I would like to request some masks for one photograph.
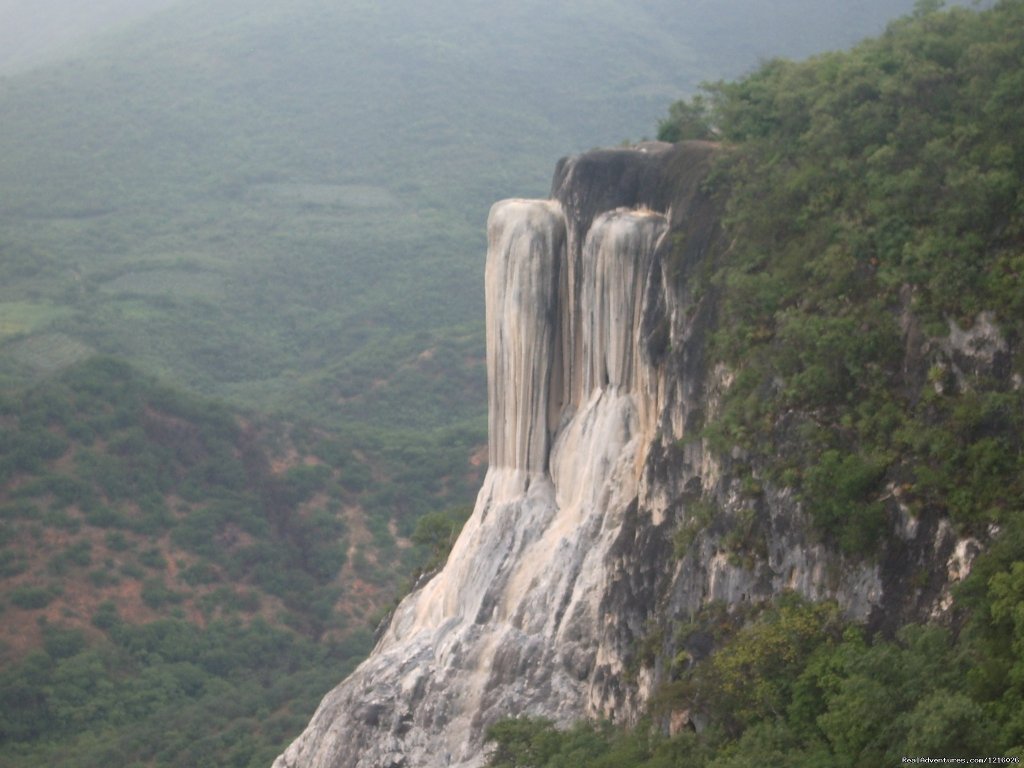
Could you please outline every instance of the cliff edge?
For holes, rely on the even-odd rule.
[[[666,673],[662,664],[636,665],[637,647],[654,625],[691,617],[710,603],[757,603],[789,589],[812,599],[834,599],[849,617],[877,624],[939,614],[949,605],[949,585],[967,573],[977,543],[959,538],[940,520],[895,520],[889,544],[871,561],[845,556],[814,532],[793,492],[766,482],[753,497],[734,466],[744,457],[713,452],[700,432],[731,382],[730,370],[707,361],[707,341],[714,328],[716,293],[695,290],[693,276],[729,253],[722,234],[720,206],[704,185],[719,147],[705,141],[590,152],[558,163],[549,200],[506,200],[493,206],[488,223],[486,308],[490,465],[473,512],[442,571],[402,601],[372,655],[324,699],[304,733],[274,762],[274,768],[403,768],[482,765],[485,727],[506,716],[539,715],[566,724],[584,717],[632,723]],[[927,588],[907,590],[908,568],[930,568]],[[736,531],[757,528],[758,544],[738,553]],[[694,535],[681,547],[678,531],[690,529]]]

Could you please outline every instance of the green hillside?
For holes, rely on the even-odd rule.
[[[0,398],[0,668],[0,765],[71,765],[122,764],[197,765],[268,764],[283,741],[309,717],[320,696],[369,649],[371,621],[399,587],[399,579],[433,553],[394,537],[388,519],[365,514],[362,504],[374,473],[349,443],[321,432],[243,414],[163,387],[116,361],[94,357],[33,390]],[[80,754],[78,764],[54,755]]]

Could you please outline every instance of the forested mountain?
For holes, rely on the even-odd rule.
[[[469,3],[236,3],[180,3],[114,36],[101,38],[89,54],[7,79],[0,86],[0,242],[4,338],[0,371],[12,384],[95,351],[124,357],[170,384],[360,433],[360,442],[381,447],[392,466],[432,462],[431,474],[442,477],[467,464],[467,444],[483,443],[482,282],[483,220],[489,203],[511,190],[536,194],[545,189],[552,159],[567,152],[650,133],[665,104],[701,81],[751,67],[762,54],[804,54],[875,31],[898,8],[882,2],[855,7],[791,1],[768,10],[753,1],[707,4],[565,3],[553,8],[530,2],[491,10]],[[430,451],[402,453],[426,443]]]
[[[438,565],[480,481],[484,463],[483,261],[486,207],[500,196],[544,193],[559,155],[652,134],[667,104],[708,81],[749,71],[765,56],[799,57],[873,34],[912,2],[709,2],[518,3],[493,9],[476,3],[172,2],[92,4],[91,15],[68,37],[58,20],[81,19],[53,0],[47,29],[21,27],[27,4],[4,2],[0,92],[0,581],[2,588],[0,759],[5,765],[266,765],[298,731],[319,697],[369,647],[369,627],[408,573]]]

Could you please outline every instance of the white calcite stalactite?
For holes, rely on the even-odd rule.
[[[650,211],[631,211],[619,209],[603,215],[595,220],[584,245],[582,257],[582,274],[578,312],[581,332],[578,342],[583,348],[578,358],[587,363],[578,373],[578,381],[574,383],[572,401],[582,401],[595,389],[629,390],[649,384],[649,367],[639,355],[639,333],[647,277],[652,265],[654,249],[668,227],[664,216]]]
[[[663,216],[647,211],[614,210],[596,220],[582,248],[566,248],[567,222],[558,201],[507,200],[494,205],[489,219],[486,288],[490,466],[475,508],[442,571],[401,603],[370,659],[325,698],[306,731],[275,763],[276,768],[411,768],[456,765],[465,768],[482,764],[484,728],[499,718],[533,713],[567,723],[580,717],[614,715],[594,686],[623,671],[617,651],[602,645],[605,562],[623,523],[623,511],[636,498],[644,450],[652,439],[652,408],[642,403],[650,377],[640,351],[640,317],[655,246],[667,227]],[[566,390],[567,366],[575,379]]]
[[[488,432],[490,466],[534,472],[545,472],[554,420],[558,409],[557,390],[551,382],[559,376],[557,327],[559,270],[565,258],[565,225],[559,204],[553,201],[507,200],[493,206],[488,223],[488,250],[485,281],[489,417]]]

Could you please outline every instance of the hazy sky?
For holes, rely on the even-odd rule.
[[[85,40],[143,17],[154,10],[173,5],[177,0],[0,0],[0,72],[10,72],[70,53]]]

